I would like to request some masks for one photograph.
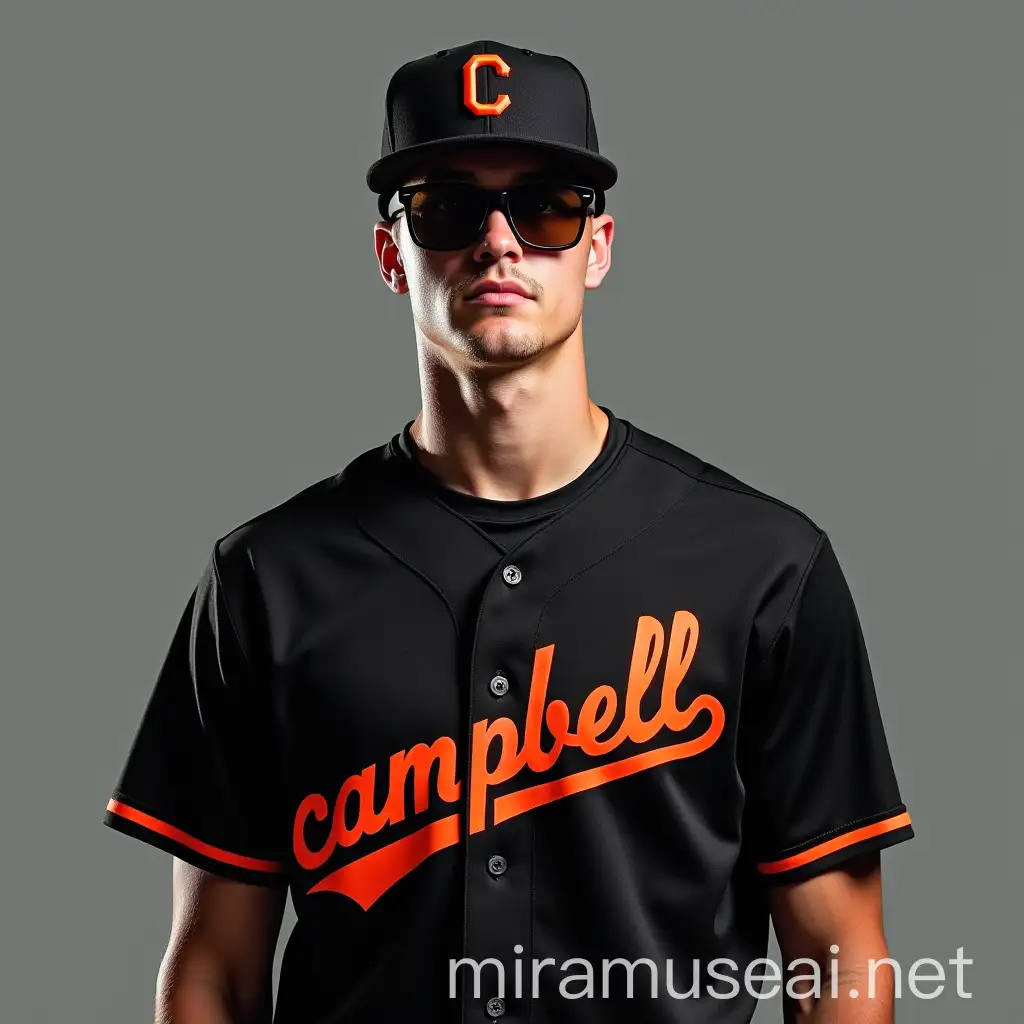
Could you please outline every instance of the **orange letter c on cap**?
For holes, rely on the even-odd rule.
[[[511,102],[510,97],[504,93],[500,94],[494,103],[485,103],[477,100],[476,75],[477,70],[483,67],[492,67],[499,75],[506,77],[510,74],[511,68],[498,53],[487,53],[485,54],[474,54],[463,67],[463,100],[469,110],[478,115],[501,115]]]

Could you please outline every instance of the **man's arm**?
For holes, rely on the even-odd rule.
[[[157,976],[155,1024],[270,1024],[273,1008],[272,986],[274,957],[287,895],[287,887],[250,885],[215,875],[174,857],[172,886],[173,908],[171,936]]]
[[[881,868],[878,851],[849,860],[840,867],[801,882],[778,886],[769,890],[770,909],[785,967],[797,958],[809,958],[820,965],[820,1000],[811,995],[795,1000],[784,995],[783,1007],[786,1024],[797,1020],[815,1024],[892,1024],[894,1014],[892,970],[884,963],[874,972],[873,997],[869,998],[869,958],[880,959],[888,955],[883,929]],[[785,975],[807,976],[813,973],[809,964],[797,964],[792,972],[784,971]],[[795,982],[797,993],[807,991],[809,982]],[[829,948],[834,945],[839,947],[835,954]],[[836,995],[833,999],[833,972]]]

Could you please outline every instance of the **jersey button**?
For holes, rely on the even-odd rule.
[[[491,691],[496,697],[500,697],[507,693],[509,688],[509,684],[507,678],[500,674],[496,674],[490,681],[489,685]]]
[[[505,1010],[505,1003],[503,998],[499,997],[493,997],[486,1003],[486,1010],[489,1016],[496,1018],[504,1014]]]
[[[522,573],[516,565],[510,564],[503,569],[503,577],[506,583],[510,585],[516,585],[522,580]]]
[[[488,865],[488,870],[492,876],[498,877],[504,873],[507,867],[507,863],[506,858],[499,854],[494,854],[489,858]]]

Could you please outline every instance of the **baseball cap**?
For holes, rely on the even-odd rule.
[[[600,152],[587,83],[578,68],[566,58],[492,40],[480,40],[437,51],[404,64],[392,75],[386,93],[381,155],[369,168],[365,178],[370,189],[377,194],[381,216],[386,218],[389,199],[422,161],[463,148],[500,144],[524,145],[551,154],[581,177],[575,184],[588,185],[602,193],[617,181],[617,167]]]

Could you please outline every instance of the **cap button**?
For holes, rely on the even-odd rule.
[[[449,52],[447,49],[443,49],[436,52],[435,57],[441,57],[445,55]]]
[[[523,49],[522,52],[526,55],[533,55],[533,51],[529,49]]]

